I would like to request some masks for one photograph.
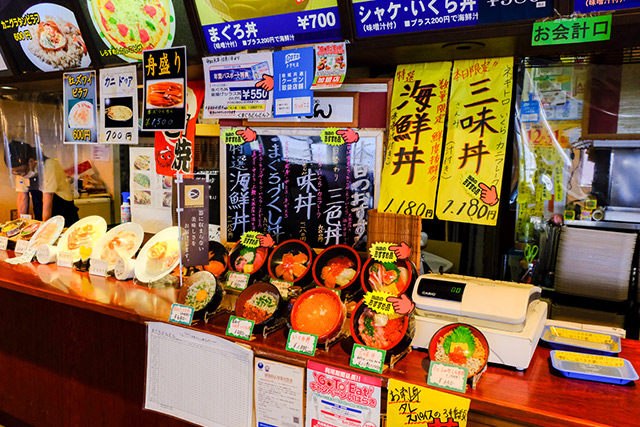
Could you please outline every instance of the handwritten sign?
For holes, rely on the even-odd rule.
[[[173,303],[171,309],[169,320],[171,322],[177,323],[185,325],[191,325],[193,317],[195,311],[194,307]]]
[[[614,342],[610,335],[590,332],[582,330],[564,329],[566,328],[556,327],[555,326],[550,328],[551,333],[559,337],[601,344],[613,344]]]
[[[89,274],[104,277],[106,278],[109,265],[109,261],[93,257],[90,262]]]
[[[7,236],[3,236],[1,237],[0,238],[0,250],[7,250],[8,242],[8,238]]]
[[[620,368],[624,366],[624,359],[615,357],[595,355],[563,351],[556,351],[555,356],[558,360],[580,363],[603,366]]]
[[[298,353],[307,355],[314,356],[316,350],[318,335],[309,334],[302,332],[290,330],[286,344],[286,350]]]
[[[87,71],[89,72],[69,73],[63,74],[63,92],[64,130],[64,143],[82,144],[85,143],[98,143],[96,108],[97,101],[96,92],[96,76],[95,71]]]
[[[387,405],[387,425],[392,426],[423,425],[429,424],[433,425],[466,427],[470,403],[470,399],[428,388],[391,379],[388,386]]]
[[[396,70],[391,106],[389,139],[382,176],[379,210],[396,214],[417,215],[427,219],[434,219],[435,198],[441,159],[440,157],[447,107],[452,62],[438,62],[434,63],[401,65]]]
[[[6,258],[4,261],[10,264],[21,264],[31,262],[36,252],[36,250],[32,248],[26,250],[23,254],[17,257],[11,258]]]
[[[153,50],[143,50],[143,85],[144,95],[142,129],[153,131],[174,131],[181,132],[185,130],[187,110],[186,96],[187,92],[186,77],[186,46],[181,46],[172,48]]]
[[[250,340],[255,322],[251,320],[246,319],[234,316],[231,316],[229,320],[226,332],[226,335],[246,340]]]
[[[73,267],[74,257],[74,253],[70,251],[59,251],[57,257],[57,266],[62,267],[71,268]]]
[[[229,272],[227,276],[226,287],[241,290],[245,290],[248,284],[250,275],[245,273],[233,272]]]
[[[372,291],[366,293],[364,297],[364,302],[366,306],[367,306],[377,313],[388,315],[393,315],[395,312],[392,303],[387,301],[387,298],[394,295],[385,292],[379,291]]]
[[[468,371],[466,368],[458,366],[445,364],[439,362],[431,361],[427,380],[427,384],[433,386],[459,392],[465,393]]]
[[[506,149],[513,79],[513,57],[466,60],[455,61],[453,66],[447,137],[443,156],[436,212],[438,219],[445,220],[495,226],[497,221]]]
[[[364,346],[358,344],[354,344],[350,360],[350,366],[353,367],[381,374],[384,368],[384,363],[387,351]]]
[[[271,278],[270,283],[274,285],[278,290],[280,294],[283,298],[288,298],[290,289],[294,284],[291,282]]]
[[[569,44],[609,40],[611,36],[611,26],[612,14],[598,16],[577,18],[569,19],[562,19],[540,22],[534,22],[531,42],[532,46],[547,45]]]
[[[14,251],[16,253],[22,254],[23,253],[28,249],[29,245],[29,241],[25,240],[18,240],[16,243]]]
[[[135,65],[121,67],[100,69],[100,76],[100,138],[98,142],[116,144],[138,144],[138,103],[137,74]]]

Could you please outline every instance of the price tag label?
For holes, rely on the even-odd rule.
[[[226,335],[246,340],[250,340],[252,333],[254,325],[254,321],[234,316],[231,316],[226,331]]]
[[[8,237],[4,236],[2,237],[0,237],[0,250],[7,250],[8,242]]]
[[[466,368],[458,366],[431,361],[427,380],[427,384],[432,386],[454,391],[465,393],[466,391],[467,374],[468,372]]]
[[[386,351],[357,344],[354,344],[350,360],[350,366],[352,367],[361,369],[376,373],[382,373],[384,367],[384,363],[386,355]]]
[[[243,291],[247,287],[249,280],[250,275],[248,274],[236,272],[229,272],[227,276],[227,280],[226,285],[227,287]]]
[[[62,267],[71,268],[73,267],[73,263],[74,253],[69,251],[59,251],[57,257],[57,266]]]
[[[31,248],[27,250],[26,250],[21,257],[22,258],[25,260],[22,262],[31,262],[33,259],[36,253],[36,249],[32,248]]]
[[[109,264],[108,260],[97,259],[95,258],[90,260],[89,274],[99,276],[106,277],[108,269]]]
[[[315,354],[317,344],[318,336],[316,335],[306,333],[292,330],[290,330],[286,344],[286,350],[294,352],[301,354],[305,354],[310,356],[314,356]]]
[[[603,334],[590,332],[586,331],[582,331],[566,329],[559,327],[551,327],[550,329],[551,333],[559,337],[583,341],[602,344],[613,344],[613,341],[610,335]]]
[[[20,219],[25,219],[29,220],[32,219],[32,215],[28,214],[20,214]]]
[[[26,240],[18,240],[16,243],[15,250],[13,250],[17,253],[24,253],[28,248],[28,243],[30,243]]]
[[[562,351],[556,351],[555,356],[558,360],[581,363],[586,364],[620,368],[624,366],[624,359],[614,357],[595,355]]]
[[[169,321],[185,325],[191,325],[195,309],[192,307],[174,303],[171,307],[171,311]]]

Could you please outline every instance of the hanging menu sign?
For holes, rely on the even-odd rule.
[[[361,426],[380,427],[381,391],[381,379],[324,365],[310,360],[307,364],[307,382],[306,427],[318,427],[322,426],[345,427]],[[390,423],[389,426],[398,426],[403,424]]]
[[[574,0],[574,11],[577,13],[582,13],[587,14],[587,13],[604,11],[619,10],[640,7],[640,0]]]
[[[284,117],[302,115],[308,115],[312,113],[313,97],[313,92],[310,88],[312,82],[314,58],[314,49],[310,47],[298,49],[275,52],[273,55],[275,73],[274,90],[274,117]]]
[[[203,57],[203,62],[205,78],[205,95],[204,118],[267,118],[272,116],[272,92],[274,87],[272,53],[255,53],[227,56]]]
[[[168,49],[156,50],[144,50],[143,55],[143,85],[144,95],[142,129],[152,131],[184,131],[186,122],[186,65],[186,48],[182,46]]]
[[[449,112],[447,141],[444,151],[438,192],[437,211],[437,219],[496,226],[506,149],[513,81],[513,57],[466,60],[455,61],[452,74],[452,86]]]
[[[195,0],[195,2],[209,53],[217,53],[266,48],[279,46],[304,44],[342,39],[339,17],[339,13],[336,0],[283,0],[279,1],[227,0],[212,1],[208,0]]]
[[[518,20],[536,19],[553,16],[553,1],[545,0],[511,1],[485,0],[477,2],[473,0],[420,1],[408,0],[353,0],[356,31],[358,37],[364,37],[426,31],[430,30]]]
[[[69,73],[63,74],[63,96],[64,126],[65,130],[64,135],[64,143],[97,143],[96,108],[96,87],[95,83],[96,77],[95,71],[87,71],[89,72]]]
[[[100,143],[114,143],[137,144],[138,140],[138,99],[136,66],[132,65],[123,67],[102,69],[100,75]]]
[[[186,232],[186,239],[183,238],[182,264],[186,267],[202,265],[206,265],[209,263],[208,232],[209,206],[208,199],[208,184],[205,179],[184,179],[180,188],[179,196],[180,200],[179,208],[182,209],[180,216],[180,227]]]
[[[429,219],[434,218],[435,200],[443,134],[447,108],[451,68],[451,62],[401,65],[397,67],[391,104],[389,139],[382,176],[381,198],[378,207],[381,211],[397,214],[416,215]]]
[[[280,129],[258,129],[244,128],[229,132],[221,130],[223,142],[227,142],[226,134],[232,139],[239,139],[237,144],[225,144],[226,156],[226,194],[222,198],[226,200],[227,240],[236,241],[247,231],[257,231],[270,234],[276,242],[292,239],[300,239],[315,247],[324,247],[336,244],[364,245],[367,222],[367,211],[373,207],[377,182],[374,172],[378,169],[376,138],[363,136],[353,129],[337,131],[341,138],[357,141],[349,144],[327,145],[322,141],[319,130],[295,131]]]
[[[6,45],[13,57],[19,70],[24,73],[39,71],[49,72],[91,67],[91,60],[73,10],[68,1],[56,0],[49,0],[45,2],[35,0],[7,1],[2,2],[0,8],[0,29]]]

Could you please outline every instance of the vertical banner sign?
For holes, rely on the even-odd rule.
[[[387,402],[387,426],[406,426],[417,425],[466,427],[470,403],[470,399],[424,387],[418,386],[393,379],[389,379]]]
[[[64,143],[97,143],[96,108],[96,93],[95,82],[96,76],[95,71],[87,71],[89,72],[65,73],[63,77],[64,87],[64,103],[63,107],[64,115]]]
[[[144,96],[142,129],[150,131],[184,131],[186,122],[186,47],[182,46],[173,48],[156,50],[143,50],[143,82]]]
[[[298,49],[275,52],[273,55],[275,74],[274,89],[274,117],[280,117],[304,115],[308,115],[312,114],[313,97],[313,91],[310,89],[313,77],[314,51],[313,47],[307,47]]]
[[[183,240],[183,266],[190,267],[190,266],[207,265],[209,262],[208,233],[209,205],[208,200],[208,182],[204,179],[184,179],[183,183],[179,196],[179,207],[183,209],[180,216],[180,226],[188,238]]]
[[[307,384],[306,427],[348,427],[357,426],[380,427],[381,389],[381,379],[339,369],[327,366],[310,360],[307,364]],[[395,426],[403,424],[387,424]]]
[[[124,66],[124,67],[100,69],[100,143],[115,143],[138,144],[138,98],[136,65]]]
[[[203,63],[205,79],[205,97],[204,118],[267,118],[272,116],[272,93],[274,86],[272,53],[240,54],[236,55],[207,57],[203,58]]]
[[[513,82],[513,57],[455,61],[452,76],[452,86],[448,122],[447,140],[443,157],[438,193],[437,218],[445,220],[495,226],[497,221],[500,191],[502,182]]]
[[[193,158],[196,122],[204,96],[204,85],[203,81],[191,81],[187,83],[186,109],[187,113],[186,118],[187,122],[186,131],[173,131],[155,132],[155,154],[156,170],[158,174],[174,177],[178,171],[183,174],[189,174],[193,172]]]
[[[381,193],[378,209],[387,212],[419,216],[431,220],[434,216],[436,191],[444,126],[446,115],[452,62],[433,63],[402,65],[397,67],[391,105],[389,140],[382,174]]]
[[[339,88],[343,83],[346,75],[347,67],[347,61],[346,44],[342,42],[340,43],[332,43],[316,45],[315,48],[316,59],[315,70],[315,76],[312,87],[313,90],[322,89],[328,89]]]

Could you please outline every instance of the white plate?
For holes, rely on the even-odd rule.
[[[58,251],[70,251],[74,253],[74,262],[80,259],[79,248],[72,250],[68,249],[68,240],[70,235],[79,228],[91,224],[94,226],[95,230],[93,238],[91,241],[91,247],[104,236],[107,226],[106,221],[100,216],[93,215],[84,218],[76,222],[63,233],[57,245]]]
[[[70,10],[57,4],[47,3],[41,3],[32,6],[25,11],[22,16],[32,13],[36,13],[39,15],[41,22],[44,22],[46,16],[52,16],[71,24],[78,28],[78,24],[74,13]],[[20,40],[20,44],[26,56],[36,67],[45,72],[61,70],[62,68],[55,67],[43,61],[36,56],[29,50],[28,45],[30,40]],[[85,53],[81,60],[80,68],[88,68],[91,64],[91,60],[87,52]],[[37,34],[32,34],[33,39],[37,39]],[[86,39],[86,35],[82,35],[83,41]]]
[[[41,225],[31,238],[29,241],[28,248],[32,248],[38,238],[45,228],[47,228],[49,224],[54,224],[56,228],[50,239],[46,241],[41,242],[40,244],[45,244],[50,245],[54,243],[59,236],[63,229],[65,221],[63,216],[58,215],[51,218]]]
[[[68,114],[68,124],[70,128],[78,128],[89,129],[94,127],[94,119],[93,104],[88,101],[84,100],[80,101],[73,105]],[[74,118],[77,113],[81,108],[87,108],[89,111],[89,122],[85,124],[83,123],[76,123]]]
[[[149,283],[160,279],[176,268],[180,260],[180,256],[166,268],[164,268],[155,272],[149,272],[147,268],[148,255],[147,254],[149,249],[158,242],[165,241],[169,242],[172,245],[176,245],[177,250],[179,251],[179,238],[180,236],[179,227],[175,226],[164,229],[153,236],[142,248],[136,260],[135,269],[135,276],[140,282]]]
[[[129,222],[127,223],[121,224],[110,230],[95,244],[91,256],[91,260],[99,259],[108,243],[119,233],[125,231],[135,233],[135,238],[134,245],[129,251],[125,250],[117,251],[119,255],[124,258],[132,258],[135,253],[139,249],[143,239],[144,233],[142,226],[136,223]],[[115,262],[109,264],[109,269],[113,269]]]

